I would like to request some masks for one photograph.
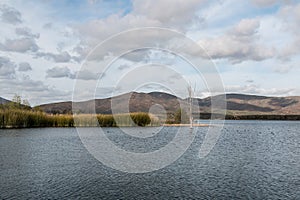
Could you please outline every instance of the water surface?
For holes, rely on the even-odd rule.
[[[143,174],[129,174],[112,169],[102,164],[90,155],[82,144],[74,128],[13,129],[9,130],[0,130],[0,199],[71,199],[78,198],[101,199],[169,199],[173,198],[190,199],[212,198],[225,199],[300,199],[300,123],[284,121],[227,121],[218,142],[208,156],[203,159],[198,158],[198,152],[206,132],[208,128],[203,127],[199,128],[195,139],[190,147],[181,158],[167,167],[160,170]],[[137,138],[122,134],[118,128],[105,128],[108,138],[127,151],[146,152],[158,149],[170,142],[177,131],[177,127],[165,127],[162,132],[149,138]],[[143,132],[146,128],[127,128],[131,131]]]

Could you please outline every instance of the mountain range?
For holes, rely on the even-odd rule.
[[[95,109],[96,113],[107,114],[113,113],[112,112],[111,106],[113,102],[114,113],[119,113],[126,112],[126,106],[128,106],[130,112],[147,112],[152,108],[152,106],[157,104],[168,113],[174,113],[179,109],[181,104],[186,109],[188,109],[188,103],[187,99],[183,99],[167,93],[158,92],[144,93],[132,92],[109,98],[90,100],[82,102],[78,102],[73,105],[76,112],[81,113],[92,113]],[[232,115],[300,115],[300,96],[280,97],[273,97],[239,94],[226,94],[227,114]],[[40,109],[48,113],[72,113],[72,104],[71,100],[66,102],[50,103],[37,106]],[[194,98],[193,100],[194,112],[209,113],[211,112],[211,100],[216,101],[222,98],[221,95],[204,98]]]

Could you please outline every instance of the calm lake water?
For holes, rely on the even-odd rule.
[[[98,161],[83,147],[75,128],[56,128],[0,130],[0,199],[78,199],[82,198],[93,199],[205,199],[300,199],[300,122],[243,121],[228,121],[224,127],[222,134],[215,146],[208,156],[202,159],[198,158],[198,152],[205,135],[207,128],[199,128],[195,139],[189,149],[175,162],[165,168],[152,172],[141,174],[130,174],[111,169]],[[133,138],[121,134],[118,128],[105,128],[108,137],[124,149],[140,152],[156,149],[167,144],[173,138],[177,127],[165,127],[161,133],[149,138]],[[130,128],[134,131],[143,132],[144,128]]]

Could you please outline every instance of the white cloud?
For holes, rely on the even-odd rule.
[[[61,101],[67,100],[71,98],[71,92],[69,91],[64,91],[56,89],[47,85],[42,81],[37,81],[33,80],[28,76],[22,76],[14,79],[0,80],[1,87],[0,88],[0,94],[5,94],[6,98],[10,99],[16,94],[20,95],[26,99],[28,99],[31,105],[38,105],[46,102]]]
[[[292,56],[299,55],[300,51],[300,36],[298,41],[298,39],[293,39],[295,40],[290,43],[286,44],[285,45],[285,46],[281,48],[279,54],[278,53],[278,58],[284,61],[286,61],[290,60]]]
[[[80,24],[76,28],[81,39],[80,43],[74,48],[75,52],[79,55],[79,60],[83,60],[94,47],[113,35],[129,29],[140,27],[152,27],[161,26],[161,23],[158,21],[148,19],[145,17],[136,16],[129,14],[127,16],[121,17],[117,15],[112,15],[105,19],[96,20],[92,20],[86,23]],[[112,45],[103,51],[105,52],[99,52],[99,55],[104,54],[108,54],[112,52],[118,52],[118,50],[124,48],[131,44],[126,44],[127,38],[124,38],[124,41],[122,43],[118,43],[110,44]],[[132,34],[127,37],[134,37]],[[141,41],[135,41],[138,43]]]
[[[112,15],[107,18],[103,19],[96,20],[92,20],[85,23],[79,24],[75,27],[77,30],[81,39],[81,44],[88,45],[90,49],[94,47],[99,43],[113,35],[129,29],[140,27],[152,27],[161,26],[161,24],[158,20],[149,19],[143,16],[138,16],[129,14],[121,18],[119,15]]]
[[[287,63],[283,64],[281,64],[276,66],[274,70],[274,72],[282,74],[285,74],[289,72],[293,69],[293,66]]]
[[[256,34],[260,25],[260,21],[257,19],[243,19],[233,28],[232,33],[238,37],[244,37],[242,36],[250,37]]]
[[[219,66],[221,76],[226,76],[225,84],[237,84],[230,88],[237,93],[270,94],[275,95],[296,93],[297,88],[290,91],[289,85],[299,85],[297,77],[300,48],[300,14],[300,4],[295,1],[253,0],[237,3],[235,1],[177,0],[156,1],[152,0],[133,0],[130,6],[120,3],[122,8],[109,10],[117,3],[107,3],[108,1],[88,0],[93,6],[88,4],[75,14],[62,3],[59,8],[55,8],[48,2],[40,3],[29,1],[25,4],[18,1],[5,1],[11,6],[0,6],[0,24],[1,28],[0,37],[0,49],[1,57],[0,79],[8,79],[7,83],[1,82],[1,96],[9,94],[14,90],[24,92],[30,95],[38,101],[51,101],[57,99],[67,99],[76,78],[83,80],[89,89],[91,82],[95,82],[100,75],[93,68],[79,73],[80,63],[95,46],[109,37],[120,32],[134,28],[149,27],[173,28],[190,36],[204,46]],[[106,62],[106,58],[113,57],[124,50],[142,46],[152,45],[155,40],[160,47],[173,48],[179,43],[177,39],[169,35],[153,34],[146,31],[139,35],[133,34],[127,35],[96,53],[94,57],[101,56],[100,62]],[[131,62],[138,62],[149,59],[143,52],[132,52],[120,58],[124,60],[123,65],[119,65],[119,71],[128,72],[127,66],[131,66]],[[108,10],[105,15],[94,12],[90,16],[87,9],[102,7]],[[104,75],[111,82],[117,74],[113,71]],[[152,60],[166,64],[166,58],[157,56]],[[30,78],[23,78],[24,74],[30,74]],[[58,10],[66,12],[58,15]],[[188,68],[184,66],[182,68],[188,72]],[[28,64],[21,64],[24,60]],[[198,56],[198,51],[193,54]],[[61,90],[54,89],[55,86]]]
[[[193,22],[202,20],[197,16],[197,12],[206,0],[166,0],[162,1],[150,0],[133,0],[133,13],[138,15],[145,16],[149,19],[160,21],[165,26],[175,27],[182,28],[190,26]]]
[[[281,31],[284,31],[286,35],[289,39],[289,41],[285,43],[285,45],[281,48],[279,53],[278,58],[282,60],[289,60],[294,56],[298,56],[300,52],[300,28],[299,30],[300,22],[300,3],[299,3],[295,5],[294,4],[283,6],[279,11],[276,17],[278,22],[281,24]]]
[[[253,94],[262,95],[281,96],[290,96],[294,94],[295,88],[264,88],[259,85],[253,84],[249,84],[245,85],[228,85],[225,87],[226,93],[236,93]]]
[[[208,55],[214,59],[219,59],[223,58],[227,59],[233,63],[237,63],[249,60],[259,61],[271,58],[275,55],[276,52],[274,48],[265,46],[259,43],[257,32],[260,24],[258,19],[242,19],[237,25],[228,31],[223,35],[215,38],[203,39],[198,42],[207,51]]]
[[[196,13],[200,6],[207,0],[191,0],[187,1],[183,0],[166,0],[162,1],[146,0],[133,0],[132,3],[133,11],[123,16],[117,14],[113,14],[104,19],[91,20],[87,22],[80,24],[76,26],[83,40],[87,36],[98,40],[96,41],[101,41],[112,35],[131,28],[144,27],[163,27],[178,28],[178,30],[184,30],[184,27],[188,27],[194,20],[199,20],[198,16]]]
[[[189,0],[191,1],[177,0],[158,1],[148,0],[143,1],[137,0],[132,1],[133,11],[123,16],[116,14],[111,15],[104,19],[91,20],[74,26],[81,40],[80,44],[74,49],[80,56],[82,60],[87,54],[91,50],[98,44],[113,35],[133,28],[152,27],[174,28],[180,31],[184,31],[193,24],[195,20],[198,22],[202,20],[198,16],[197,11],[207,0]],[[127,45],[125,41],[135,38],[139,44],[143,43],[146,45],[148,40],[155,37],[162,39],[157,42],[165,42],[166,38],[160,35],[140,35],[136,36],[128,34],[128,39],[124,36],[124,42],[114,44],[114,47],[109,47],[117,52],[118,47],[122,49]]]

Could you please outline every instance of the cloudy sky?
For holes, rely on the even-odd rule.
[[[232,0],[164,0],[160,1],[148,0],[67,0],[29,0],[25,1],[17,0],[10,1],[2,0],[0,4],[0,96],[9,99],[18,94],[29,100],[32,105],[72,99],[75,81],[79,81],[87,88],[93,84],[98,84],[101,77],[103,85],[90,89],[97,93],[95,97],[103,97],[127,91],[119,86],[124,86],[141,74],[146,74],[142,79],[146,82],[155,82],[160,80],[152,80],[159,75],[161,79],[180,83],[178,76],[189,78],[188,82],[197,82],[197,78],[188,65],[183,63],[174,55],[158,49],[135,51],[130,52],[116,60],[107,71],[103,72],[92,67],[84,69],[82,66],[95,47],[108,38],[118,33],[136,28],[151,27],[167,28],[181,33],[191,39],[205,50],[206,55],[196,55],[205,60],[210,60],[216,67],[222,79],[226,93],[241,93],[261,95],[282,96],[300,95],[299,65],[300,61],[300,1],[286,0],[246,0],[242,1]],[[104,62],[108,57],[113,58],[122,50],[129,48],[130,44],[135,41],[143,41],[143,45],[147,46],[149,38],[157,43],[162,43],[170,39],[165,35],[160,34],[156,39],[154,35],[144,33],[126,37],[120,42],[116,41],[107,49],[98,50],[98,62]],[[197,85],[197,95],[201,97],[209,95],[209,90],[202,88],[205,84]],[[162,85],[151,85],[147,84],[141,91],[164,90]],[[154,67],[148,66],[141,68],[133,67],[139,65],[153,64],[153,60],[163,65]],[[164,65],[175,65],[177,64],[176,73]],[[126,88],[128,90],[141,88],[142,82],[137,85]],[[119,85],[114,84],[119,81]]]

